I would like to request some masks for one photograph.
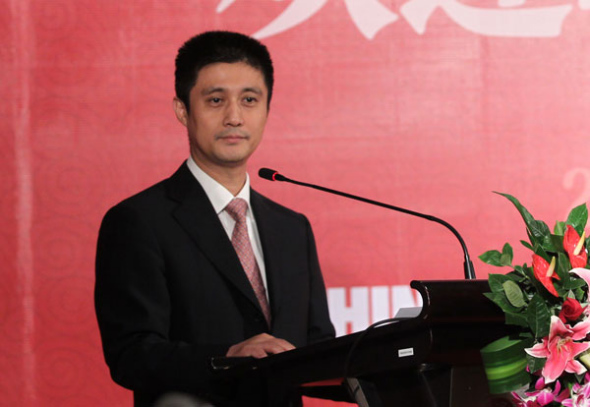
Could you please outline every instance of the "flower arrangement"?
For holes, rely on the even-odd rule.
[[[588,218],[588,211],[585,203],[573,209],[565,222],[557,222],[552,233],[544,221],[536,220],[516,198],[507,194],[499,194],[510,200],[519,211],[525,223],[529,241],[521,241],[522,245],[533,252],[531,265],[513,265],[513,248],[506,242],[501,251],[491,250],[478,257],[489,265],[510,267],[512,271],[506,274],[489,274],[490,293],[485,294],[504,311],[507,324],[519,327],[519,339],[525,340],[526,363],[517,367],[521,370],[526,369],[530,379],[528,387],[512,393],[517,406],[530,407],[545,406],[590,407],[590,310],[589,301],[590,271],[588,267],[588,248],[590,240],[585,238],[585,229]]]

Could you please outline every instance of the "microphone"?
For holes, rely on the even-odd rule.
[[[452,232],[458,240],[462,247],[464,255],[464,273],[465,279],[475,279],[476,277],[473,264],[470,258],[465,242],[457,230],[447,222],[437,217],[398,207],[369,199],[343,192],[316,185],[302,182],[290,179],[275,170],[267,168],[261,168],[258,174],[261,178],[272,181],[281,181],[311,188],[352,199],[400,212],[432,221],[440,224],[444,226]]]

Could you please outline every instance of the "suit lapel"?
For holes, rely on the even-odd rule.
[[[280,277],[281,263],[280,246],[281,237],[277,225],[281,219],[277,219],[273,210],[267,205],[262,196],[252,189],[250,199],[256,222],[264,254],[264,258],[270,302],[271,312],[273,319],[278,316],[281,308],[280,297],[281,280]]]
[[[191,173],[185,163],[168,181],[168,191],[171,198],[180,203],[173,215],[180,225],[191,237],[199,248],[221,274],[255,305],[260,309],[256,296],[227,235],[204,190]]]

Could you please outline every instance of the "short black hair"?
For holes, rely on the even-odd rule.
[[[271,58],[267,48],[256,39],[240,33],[225,31],[208,31],[193,37],[186,41],[178,51],[175,62],[175,89],[176,95],[185,105],[188,109],[190,105],[190,92],[197,80],[198,72],[207,65],[215,63],[230,63],[243,62],[260,71],[263,75],[268,92],[267,106],[270,106],[274,80],[274,72]]]

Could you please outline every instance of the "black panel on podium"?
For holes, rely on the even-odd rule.
[[[398,319],[365,333],[355,333],[261,359],[243,361],[216,359],[212,363],[220,375],[239,379],[259,375],[266,384],[270,406],[280,405],[278,400],[273,400],[274,395],[284,392],[300,391],[308,396],[355,402],[363,406],[379,407],[392,406],[482,407],[511,405],[507,399],[489,395],[479,351],[485,345],[509,333],[502,311],[482,294],[490,290],[487,280],[442,280],[438,281],[412,281],[411,287],[419,291],[424,302],[418,317]],[[346,365],[351,349],[355,349],[348,365]],[[356,342],[362,334],[362,341]]]

